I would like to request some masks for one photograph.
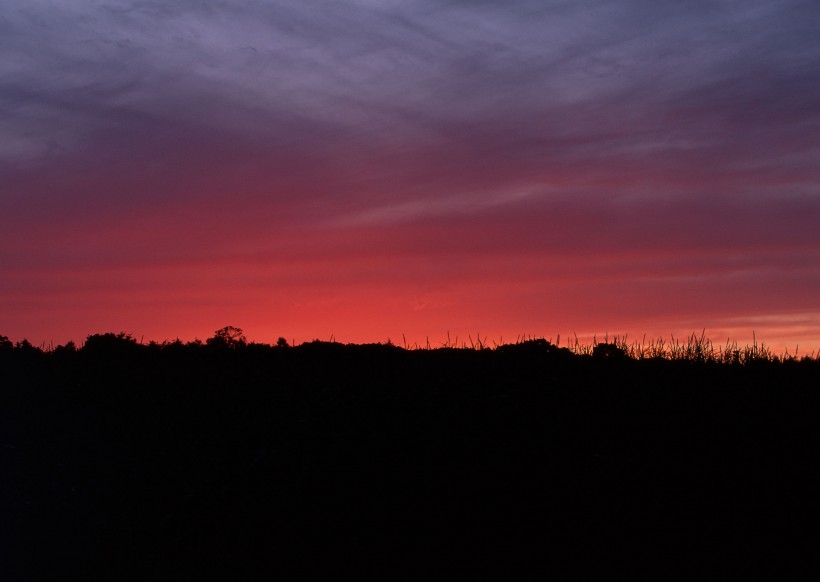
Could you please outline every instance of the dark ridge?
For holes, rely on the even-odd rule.
[[[598,344],[582,355],[540,339],[486,349],[407,350],[393,345],[350,345],[316,341],[295,346],[248,343],[237,328],[225,328],[205,342],[139,343],[127,334],[91,335],[80,349],[70,344],[47,351],[25,344],[0,341],[0,478],[3,580],[88,580],[104,574],[110,580],[337,578],[352,570],[382,578],[425,579],[480,574],[514,578],[530,572],[589,574],[699,572],[704,560],[716,558],[733,574],[789,575],[814,548],[802,529],[817,523],[820,480],[815,466],[820,454],[820,360],[808,358],[634,358],[618,343]],[[793,560],[766,562],[764,550],[783,546],[793,554]]]

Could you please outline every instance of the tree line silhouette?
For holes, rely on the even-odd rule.
[[[248,342],[241,329],[228,326],[204,341],[139,342],[127,333],[93,334],[79,347],[71,343],[48,350],[0,337],[0,461],[4,579],[77,579],[104,566],[110,579],[184,579],[206,572],[236,579],[263,578],[296,566],[306,579],[313,568],[382,563],[382,572],[429,579],[437,561],[455,569],[496,567],[498,575],[513,576],[535,567],[614,570],[627,564],[649,565],[677,551],[699,556],[698,548],[718,548],[735,572],[766,573],[763,557],[740,559],[747,549],[786,542],[794,552],[814,552],[797,527],[819,516],[816,458],[820,458],[820,362],[814,358],[634,358],[622,344],[604,342],[581,354],[539,338],[487,349],[444,348],[411,350],[389,344],[352,345],[317,341],[291,346],[283,339],[273,345]],[[770,565],[779,576],[800,561]],[[561,556],[540,564],[538,557],[550,549]]]

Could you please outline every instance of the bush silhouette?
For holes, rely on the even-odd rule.
[[[600,343],[594,346],[592,354],[594,358],[607,359],[626,359],[627,355],[626,351],[615,343]]]
[[[82,349],[86,353],[104,354],[123,353],[127,353],[137,346],[136,340],[132,335],[125,332],[121,332],[117,334],[109,332],[110,333],[88,335]]]

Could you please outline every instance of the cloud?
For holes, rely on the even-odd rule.
[[[815,226],[820,215],[820,47],[815,28],[820,9],[815,2],[759,0],[743,2],[543,1],[485,2],[437,1],[207,2],[9,0],[0,19],[0,263],[8,274],[5,301],[37,288],[57,296],[66,270],[76,269],[106,288],[120,268],[145,275],[147,288],[191,290],[161,269],[181,269],[222,298],[226,281],[207,274],[234,266],[243,278],[266,265],[281,275],[268,281],[322,297],[332,295],[334,283],[363,281],[390,294],[418,280],[402,305],[423,305],[413,297],[444,297],[451,307],[472,287],[497,297],[530,295],[488,282],[496,277],[528,282],[535,297],[553,276],[575,297],[594,302],[597,292],[578,290],[628,274],[636,284],[624,292],[634,313],[643,285],[727,293],[735,283],[760,288],[749,293],[744,310],[788,300],[804,312],[819,308],[802,289],[813,289],[816,270],[808,264],[820,247]],[[784,276],[783,267],[802,255],[807,262]],[[462,283],[441,289],[455,269]],[[264,281],[250,284],[263,296]]]
[[[167,123],[197,124],[274,137],[285,118],[295,125],[285,132],[299,132],[299,121],[330,126],[341,132],[372,136],[388,130],[419,138],[449,126],[506,122],[516,133],[536,115],[557,123],[557,135],[590,131],[583,119],[564,115],[580,109],[594,115],[595,103],[619,114],[641,111],[655,100],[667,102],[727,77],[773,71],[810,75],[819,51],[808,35],[785,38],[763,27],[794,28],[801,16],[795,3],[747,3],[742,10],[699,12],[700,7],[666,3],[583,3],[573,10],[567,4],[519,2],[505,5],[411,2],[385,8],[363,3],[218,3],[119,2],[103,4],[26,2],[11,10],[4,27],[9,58],[4,60],[2,97],[14,110],[9,117],[42,124],[29,139],[45,141],[44,132],[71,146],[71,138],[125,118],[152,119]],[[772,36],[775,50],[764,42]]]

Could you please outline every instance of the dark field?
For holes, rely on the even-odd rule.
[[[815,549],[820,488],[817,467],[820,456],[820,361],[749,358],[734,363],[692,359],[631,359],[614,347],[579,356],[541,340],[487,350],[457,349],[411,350],[379,345],[357,346],[315,342],[294,347],[232,343],[140,345],[126,338],[108,335],[91,337],[82,350],[60,349],[49,352],[19,346],[0,350],[0,483],[2,498],[0,580],[192,580],[208,577],[227,579],[331,579],[358,577],[437,579],[456,575],[516,578],[537,572],[612,577],[621,572],[667,578],[723,573],[780,577],[798,572]]]

